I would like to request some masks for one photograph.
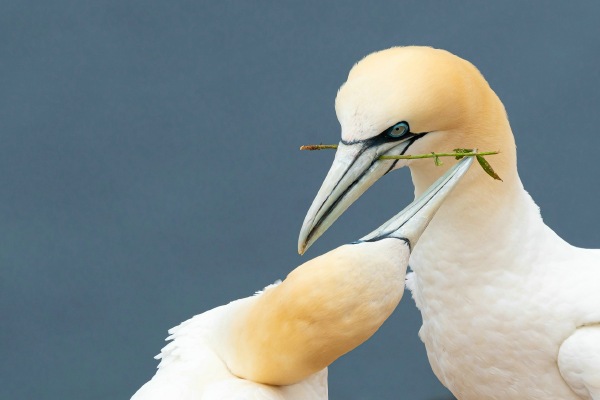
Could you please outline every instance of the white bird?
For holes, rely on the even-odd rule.
[[[543,223],[538,207],[524,189],[517,172],[515,143],[504,106],[477,69],[470,63],[446,51],[424,47],[398,47],[371,54],[354,66],[336,98],[336,111],[341,127],[341,140],[332,166],[306,216],[299,238],[299,252],[303,253],[370,185],[392,169],[409,166],[417,197],[453,162],[445,161],[445,167],[438,167],[430,160],[393,161],[377,159],[382,154],[393,155],[451,151],[456,148],[473,148],[502,152],[489,160],[504,182],[493,180],[480,169],[473,168],[448,198],[412,253],[410,263],[414,273],[407,275],[407,284],[422,315],[423,322],[419,335],[425,345],[431,366],[438,379],[460,400],[477,399],[600,399],[600,251],[572,247]]]
[[[233,399],[292,400],[327,399],[327,365],[370,338],[397,306],[402,296],[410,251],[447,195],[469,168],[470,160],[466,160],[447,173],[416,201],[376,230],[355,243],[337,248],[298,267],[281,284],[269,286],[254,296],[238,300],[196,316],[169,331],[172,342],[162,349],[157,374],[133,396],[132,400],[222,400]]]

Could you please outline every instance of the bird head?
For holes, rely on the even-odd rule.
[[[400,160],[378,159],[383,155],[396,155],[451,151],[456,148],[476,148],[486,150],[500,150],[503,156],[494,159],[496,169],[507,176],[511,175],[510,165],[514,164],[514,142],[503,105],[476,68],[468,62],[446,51],[427,47],[396,47],[368,55],[352,68],[346,81],[339,90],[335,103],[337,116],[341,126],[341,138],[333,164],[306,216],[299,237],[298,250],[301,254],[357,199],[377,180],[392,170],[407,166],[411,168],[416,195],[421,194],[453,164],[448,161],[444,167],[436,167],[431,160]]]

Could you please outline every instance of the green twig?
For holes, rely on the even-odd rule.
[[[499,154],[499,151],[492,151],[488,152],[472,152],[464,153],[460,152],[442,153],[437,153],[433,152],[428,154],[406,155],[383,155],[378,158],[381,159],[389,159],[424,159],[428,158],[449,157],[470,157],[492,155]]]
[[[326,145],[320,144],[318,145],[304,145],[300,147],[300,150],[312,150],[333,149],[337,149],[338,145],[334,144],[330,145]]]
[[[499,154],[499,151],[480,152],[469,149],[460,148],[458,149],[454,149],[454,152],[444,153],[437,153],[433,152],[428,154],[406,155],[383,155],[379,157],[380,160],[421,159],[433,158],[436,165],[439,166],[443,164],[440,159],[440,157],[453,157],[457,160],[466,157],[476,157],[481,167],[488,175],[497,180],[502,180],[483,156]],[[312,150],[333,149],[337,149],[338,145],[333,144],[327,145],[320,144],[318,145],[305,145],[300,147],[300,150]]]

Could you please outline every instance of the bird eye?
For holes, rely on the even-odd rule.
[[[388,136],[392,138],[398,138],[409,132],[409,126],[407,122],[403,121],[396,124],[392,127],[391,128],[388,133]]]

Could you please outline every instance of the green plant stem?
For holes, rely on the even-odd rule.
[[[383,155],[378,158],[381,159],[421,159],[441,157],[470,157],[492,155],[499,154],[499,151],[491,151],[489,152],[477,152],[461,153],[457,152],[445,153],[431,153],[427,154],[407,155]]]
[[[411,155],[383,155],[378,158],[380,159],[421,159],[441,157],[470,157],[492,155],[499,154],[499,151],[491,151],[487,152],[461,152],[439,153],[434,153]],[[300,147],[300,150],[314,150],[333,149],[337,149],[338,145],[334,144],[328,145],[318,144],[320,145],[305,145]]]
[[[418,159],[422,159],[433,158],[436,166],[439,166],[443,164],[440,159],[440,157],[455,157],[457,160],[466,157],[476,157],[479,164],[488,175],[494,179],[502,181],[499,175],[494,171],[492,167],[483,156],[499,154],[499,151],[477,152],[471,149],[457,148],[454,152],[446,153],[438,153],[432,152],[428,154],[406,155],[383,155],[377,158],[381,160]],[[321,145],[311,145],[301,146],[299,150],[312,150],[333,149],[337,149],[338,145]]]
[[[300,147],[300,150],[312,150],[333,149],[337,149],[338,145],[334,144],[330,145],[326,145],[320,144],[318,145],[304,145]]]

